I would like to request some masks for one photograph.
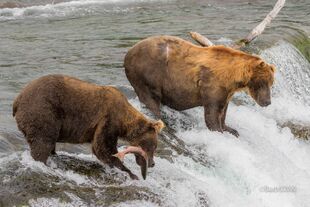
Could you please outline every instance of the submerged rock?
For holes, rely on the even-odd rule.
[[[281,127],[288,127],[291,131],[294,136],[301,139],[308,140],[310,139],[310,126],[305,126],[303,125],[290,122],[287,122],[283,124],[282,123]]]

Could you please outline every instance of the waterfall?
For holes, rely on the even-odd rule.
[[[100,164],[96,157],[83,147],[77,148],[72,152],[59,151],[58,156],[49,159],[49,166],[34,161],[31,157],[28,149],[17,150],[12,148],[9,153],[0,153],[0,170],[2,197],[0,195],[0,206],[2,198],[7,204],[15,199],[13,194],[4,192],[19,192],[26,189],[25,196],[31,195],[28,203],[34,206],[78,206],[108,204],[112,206],[176,206],[180,207],[197,206],[212,206],[260,207],[264,206],[273,207],[307,207],[310,202],[310,154],[309,141],[297,139],[288,127],[284,127],[282,123],[289,122],[308,126],[310,122],[310,94],[309,90],[310,82],[310,64],[293,45],[287,42],[281,41],[272,47],[263,51],[261,55],[266,61],[275,65],[277,69],[275,83],[272,93],[272,104],[266,108],[261,108],[246,95],[236,95],[245,103],[241,105],[230,103],[227,114],[227,124],[239,131],[241,137],[237,138],[227,133],[211,132],[205,126],[202,107],[198,107],[180,113],[167,107],[162,107],[165,121],[170,129],[164,131],[160,138],[160,145],[155,160],[156,164],[155,168],[150,169],[146,180],[133,181],[127,178],[125,173],[119,171]],[[140,169],[136,164],[133,156],[128,156],[124,162],[135,174],[139,175]],[[151,116],[150,112],[141,104],[135,96],[129,100],[134,106],[147,115]],[[37,193],[37,189],[41,189],[39,198],[32,198]],[[4,137],[0,137],[0,142],[9,143]],[[132,93],[132,88],[127,86],[127,90]]]

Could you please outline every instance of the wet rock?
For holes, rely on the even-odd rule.
[[[61,180],[57,177],[51,176],[47,176],[43,174],[31,171],[32,170],[28,169],[23,172],[12,173],[12,178],[4,183],[2,183],[2,191],[0,194],[0,199],[5,206],[22,205],[28,204],[28,200],[38,197],[45,197],[47,198],[52,197],[56,197],[60,198],[64,200],[68,200],[63,193],[64,190],[69,190],[69,186],[63,185],[57,185]]]
[[[204,192],[200,191],[196,193],[197,201],[197,202],[196,206],[207,207],[211,206],[208,204],[210,203],[208,198],[206,194]]]
[[[51,160],[55,163],[56,163],[58,169],[60,169],[64,171],[72,171],[81,175],[83,175],[88,177],[95,178],[98,182],[98,180],[102,181],[106,181],[106,184],[113,182],[112,180],[106,179],[107,169],[104,165],[102,165],[97,162],[92,161],[88,161],[73,157],[74,156],[60,155],[52,155]]]
[[[303,125],[290,122],[287,122],[283,124],[282,123],[281,127],[286,127],[290,128],[291,131],[294,136],[301,139],[308,140],[310,139],[310,126],[305,126]]]
[[[30,199],[35,200],[39,198],[56,198],[63,202],[72,202],[72,195],[77,198],[90,205],[101,205],[108,206],[126,201],[137,200],[147,200],[159,204],[161,203],[161,196],[153,192],[146,187],[142,187],[133,185],[126,185],[126,181],[130,179],[122,174],[105,166],[93,161],[88,161],[65,155],[55,155],[50,159],[58,165],[54,170],[51,169],[46,172],[43,170],[34,169],[27,167],[22,169],[18,160],[9,163],[5,166],[5,170],[3,173],[3,167],[0,171],[0,187],[0,206],[16,206],[27,205]],[[74,179],[70,180],[65,176],[81,177],[82,181],[77,183]]]
[[[166,159],[172,162],[174,157],[178,155],[182,155],[186,157],[188,157],[201,164],[205,166],[209,166],[210,164],[206,161],[208,160],[205,153],[201,153],[204,151],[202,149],[198,149],[194,150],[185,144],[184,141],[179,138],[175,135],[175,130],[169,127],[166,127],[163,131],[159,137],[160,144],[161,146],[157,151],[158,156]]]
[[[145,200],[155,203],[159,205],[163,202],[160,200],[161,196],[155,193],[149,191],[149,189],[144,187],[130,186],[121,187],[119,186],[111,186],[107,188],[106,188],[100,200],[96,202],[96,205],[100,205],[109,206],[124,202],[138,200],[140,201]]]

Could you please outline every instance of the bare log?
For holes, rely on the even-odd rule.
[[[264,30],[267,24],[268,25],[271,21],[271,20],[275,18],[284,5],[285,4],[285,0],[278,0],[275,5],[271,12],[268,13],[268,14],[263,21],[252,30],[247,36],[247,37],[238,41],[233,45],[231,47],[235,49],[239,49],[247,44],[248,44],[260,35]],[[208,38],[196,32],[190,32],[190,36],[197,42],[202,46],[206,47],[209,46],[214,45]]]
[[[267,24],[268,24],[272,21],[271,20],[275,18],[284,5],[285,4],[285,0],[278,0],[271,12],[266,16],[264,20],[251,31],[245,39],[242,40],[240,40],[246,44],[250,43],[253,40],[263,32]]]
[[[197,42],[202,46],[206,47],[214,45],[209,39],[202,35],[196,32],[190,32],[190,36]]]

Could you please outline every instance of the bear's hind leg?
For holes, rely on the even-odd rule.
[[[55,148],[51,151],[51,155],[57,155],[56,151],[56,147],[53,147]]]
[[[55,153],[56,142],[59,136],[60,126],[60,122],[54,118],[53,120],[53,114],[48,115],[50,116],[42,117],[41,115],[41,119],[36,119],[33,123],[29,124],[28,123],[23,125],[25,129],[25,134],[27,141],[29,144],[31,152],[31,155],[35,161],[40,161],[46,164],[47,159],[51,154]]]
[[[128,78],[136,93],[140,101],[141,102],[146,105],[146,107],[157,117],[155,118],[160,118],[161,116],[160,111],[161,91],[155,88],[151,88],[151,86],[145,84],[140,78],[136,78],[132,79],[133,78]],[[127,76],[128,77],[128,73]]]
[[[148,109],[157,117],[155,118],[159,118],[161,117],[160,108],[160,99],[159,95],[153,92],[152,92],[145,86],[146,87],[139,88],[135,88],[135,90],[138,96],[140,101],[145,104]]]
[[[148,95],[143,95],[141,99],[140,99],[146,106],[156,117],[157,118],[161,118],[160,107],[160,101],[156,98],[149,96],[148,98]]]
[[[15,117],[18,127],[23,133],[28,143],[30,148],[31,154],[34,160],[42,162],[46,164],[47,159],[51,153],[55,150],[56,141],[58,140],[59,136],[60,129],[62,122],[57,113],[56,112],[58,111],[45,100],[44,96],[40,97],[42,99],[38,99],[30,100],[37,103],[27,102],[31,107],[27,107],[27,105],[22,105],[16,113]]]

